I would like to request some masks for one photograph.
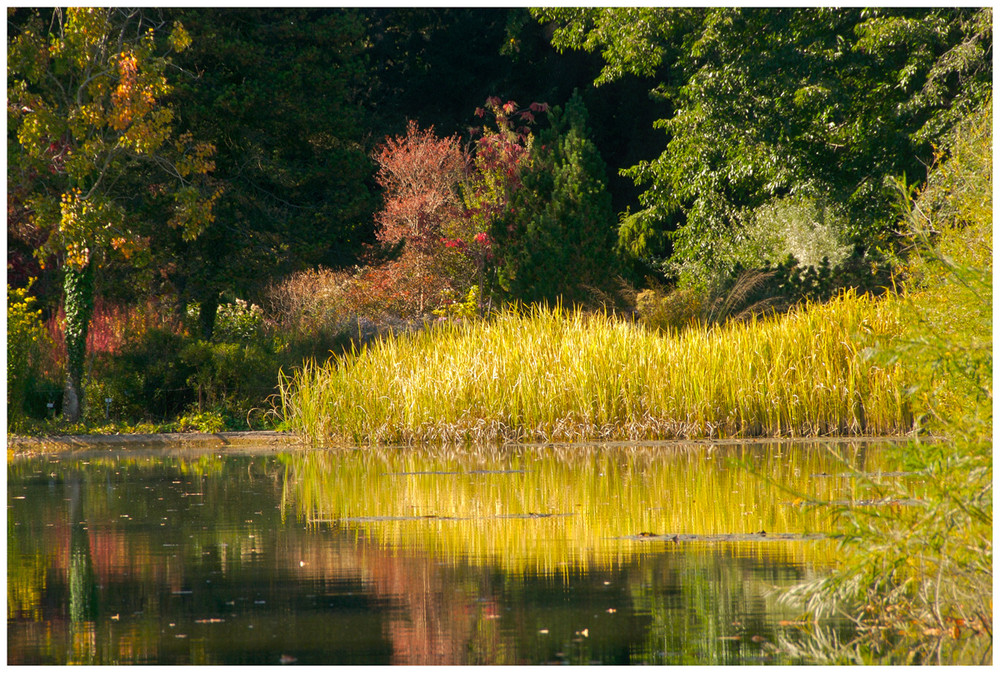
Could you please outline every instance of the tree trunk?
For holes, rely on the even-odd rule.
[[[74,423],[79,421],[83,412],[85,396],[83,376],[85,363],[87,334],[93,309],[93,264],[89,263],[82,269],[76,269],[66,265],[64,272],[64,283],[65,318],[64,331],[67,358],[66,363],[66,376],[62,409],[64,419]]]
[[[214,326],[216,319],[219,302],[219,297],[217,293],[213,293],[211,296],[202,300],[199,305],[199,324],[202,339],[206,341],[211,340],[214,330]]]

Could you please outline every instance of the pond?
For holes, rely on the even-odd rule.
[[[837,544],[821,534],[831,531],[830,508],[804,506],[803,495],[838,501],[864,499],[859,481],[844,474],[851,467],[871,473],[887,470],[876,444],[844,443],[683,444],[526,446],[480,449],[90,450],[8,459],[8,664],[639,664],[810,663],[789,653],[805,635],[801,609],[781,601],[780,589],[821,574],[837,553]],[[830,629],[849,639],[850,624],[831,622]]]

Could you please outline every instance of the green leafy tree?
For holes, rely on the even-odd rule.
[[[328,9],[174,9],[170,16],[181,20],[193,39],[192,46],[177,58],[177,64],[198,77],[180,79],[171,98],[184,115],[178,124],[198,137],[213,139],[217,146],[213,178],[226,187],[216,206],[217,218],[196,241],[173,236],[160,251],[158,263],[182,306],[191,301],[199,304],[202,338],[210,338],[221,294],[255,298],[272,279],[319,264],[335,268],[355,263],[363,245],[375,242],[371,217],[377,204],[372,177],[374,168],[364,141],[370,129],[359,101],[366,84],[364,27],[356,10]]]
[[[501,286],[511,297],[528,302],[546,302],[587,303],[595,289],[604,288],[614,272],[614,217],[606,182],[606,167],[588,133],[586,107],[577,91],[563,110],[554,107],[549,116],[551,124],[530,146],[530,154],[521,171],[519,187],[513,192],[508,209],[493,228]]]
[[[181,24],[166,25],[153,13],[115,8],[54,9],[47,18],[41,10],[25,10],[12,14],[8,50],[8,124],[17,136],[16,160],[25,185],[21,195],[28,220],[47,236],[37,252],[40,263],[54,258],[63,266],[67,371],[63,404],[64,417],[72,421],[79,419],[83,397],[84,351],[93,302],[94,273],[112,254],[135,258],[150,242],[138,215],[151,191],[164,195],[158,203],[170,214],[165,224],[178,230],[184,238],[193,239],[213,220],[212,204],[218,193],[208,194],[202,179],[212,168],[213,146],[174,132],[174,110],[162,101],[171,91],[166,75],[171,55],[186,48],[191,40]]]
[[[538,20],[556,23],[552,42],[557,48],[600,51],[607,64],[596,82],[610,82],[630,74],[653,79],[653,94],[668,100],[674,115],[655,123],[668,134],[668,147],[658,158],[632,166],[626,173],[646,187],[639,212],[629,214],[621,228],[620,246],[638,257],[672,254],[675,268],[692,282],[732,269],[734,261],[725,254],[725,245],[740,238],[744,215],[786,195],[804,192],[845,206],[853,229],[847,233],[853,242],[868,249],[889,245],[894,197],[885,179],[903,174],[919,178],[932,155],[932,145],[959,118],[990,95],[992,72],[991,9],[845,9],[669,8],[591,9],[556,8],[534,11]]]

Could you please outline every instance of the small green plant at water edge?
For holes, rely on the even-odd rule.
[[[227,426],[226,420],[220,412],[214,411],[205,411],[203,412],[195,412],[183,415],[179,417],[176,423],[176,431],[180,432],[193,431],[209,433],[217,433],[226,430]]]

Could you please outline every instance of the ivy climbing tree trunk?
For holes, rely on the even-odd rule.
[[[63,418],[70,422],[78,422],[82,416],[85,401],[83,390],[87,336],[94,303],[93,263],[87,263],[81,270],[69,265],[64,271],[65,323],[64,331],[67,355],[66,374],[63,403]]]
[[[214,220],[213,204],[220,194],[206,176],[213,168],[214,146],[174,132],[174,110],[163,102],[173,89],[167,78],[170,55],[184,50],[192,41],[179,21],[168,27],[158,13],[137,9],[88,7],[49,10],[22,8],[8,13],[8,123],[18,140],[7,149],[12,164],[22,171],[26,187],[19,197],[34,226],[45,239],[35,252],[41,265],[54,258],[63,265],[67,367],[63,411],[66,421],[79,421],[84,407],[84,366],[87,336],[94,300],[94,272],[112,255],[138,263],[153,237],[167,227],[179,228],[185,240],[193,240]],[[163,222],[148,221],[162,215]]]

